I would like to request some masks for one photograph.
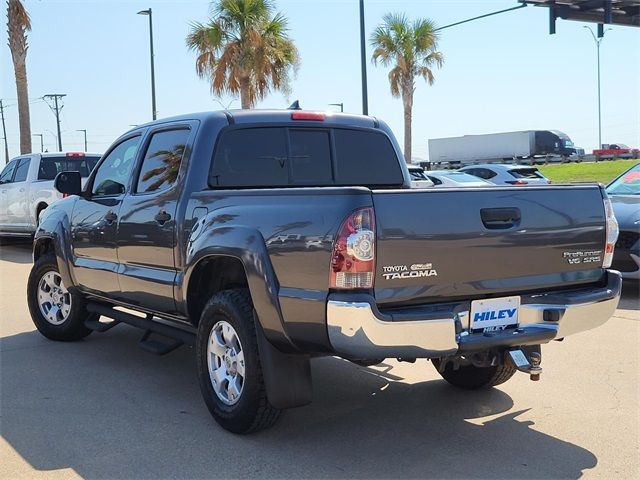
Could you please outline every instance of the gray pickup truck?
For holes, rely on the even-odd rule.
[[[463,389],[487,388],[505,382],[519,369],[537,380],[540,375],[541,345],[601,325],[615,312],[621,289],[620,273],[608,270],[618,229],[603,187],[594,185],[414,190],[398,145],[386,123],[371,117],[292,110],[215,112],[170,118],[137,127],[119,138],[101,159],[82,188],[78,172],[62,172],[56,179],[56,189],[68,196],[45,210],[34,239],[34,265],[28,283],[28,304],[37,329],[51,340],[70,341],[125,323],[144,329],[140,346],[161,355],[184,344],[194,346],[203,398],[216,421],[231,432],[246,433],[272,425],[283,409],[308,404],[312,398],[310,357],[335,355],[362,365],[373,365],[388,357],[408,361],[428,357],[446,381]]]

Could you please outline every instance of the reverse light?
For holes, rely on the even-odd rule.
[[[359,288],[372,288],[375,264],[375,221],[373,209],[368,207],[353,211],[343,222],[334,241],[331,259],[330,288],[350,289]]]
[[[618,223],[615,217],[610,198],[606,197],[603,200],[604,205],[606,226],[605,231],[605,243],[603,264],[602,268],[610,268],[612,264],[615,245],[619,232]]]
[[[294,120],[322,121],[326,120],[326,116],[324,113],[310,112],[306,112],[296,111],[291,114],[291,119]]]

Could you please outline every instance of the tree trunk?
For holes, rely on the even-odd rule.
[[[413,86],[406,86],[402,92],[402,97],[404,109],[404,155],[406,163],[411,163],[412,153],[412,117],[413,95]]]
[[[244,77],[239,79],[240,87],[240,91],[241,109],[250,109],[252,106],[250,100],[250,81],[248,77]]]
[[[26,68],[26,63],[22,61],[14,65],[17,95],[20,138],[20,154],[32,153],[32,143],[30,123],[30,112]]]
[[[7,3],[7,11],[8,21],[7,23],[8,43],[12,56],[15,75],[18,105],[19,124],[20,136],[20,154],[31,153],[32,149],[31,139],[30,116],[26,67],[26,58],[28,49],[26,32],[31,29],[29,17],[22,3],[18,0],[9,0]]]

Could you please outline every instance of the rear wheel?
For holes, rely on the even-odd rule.
[[[205,402],[214,419],[225,429],[235,433],[249,433],[266,428],[274,424],[280,415],[280,410],[271,406],[267,397],[258,350],[252,304],[248,290],[224,290],[212,297],[205,307],[198,328],[196,352],[200,387]]]
[[[46,254],[39,258],[33,266],[28,280],[27,291],[27,297],[28,305],[33,322],[40,333],[51,340],[64,341],[74,341],[85,337],[92,332],[83,323],[88,319],[96,316],[86,310],[83,296],[68,289],[60,275],[55,257],[51,254]]]
[[[507,361],[498,365],[486,367],[477,367],[471,364],[467,365],[458,365],[457,370],[453,361],[447,362],[442,369],[442,359],[433,359],[432,363],[443,378],[449,383],[459,388],[470,390],[489,388],[502,384],[511,378],[517,370],[511,362]]]

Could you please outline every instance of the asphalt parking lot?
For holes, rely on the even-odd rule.
[[[363,368],[333,357],[313,361],[314,401],[312,405],[287,412],[273,429],[250,436],[236,436],[219,428],[208,414],[197,385],[193,350],[185,348],[163,357],[152,356],[135,346],[141,333],[124,325],[72,344],[48,342],[35,331],[27,310],[25,288],[31,260],[29,244],[13,244],[0,246],[0,478],[425,478],[635,478],[640,478],[640,310],[636,285],[627,285],[617,314],[603,327],[543,347],[543,379],[536,383],[521,373],[495,390],[469,393],[450,388],[425,360],[410,364],[389,360],[377,367]]]

